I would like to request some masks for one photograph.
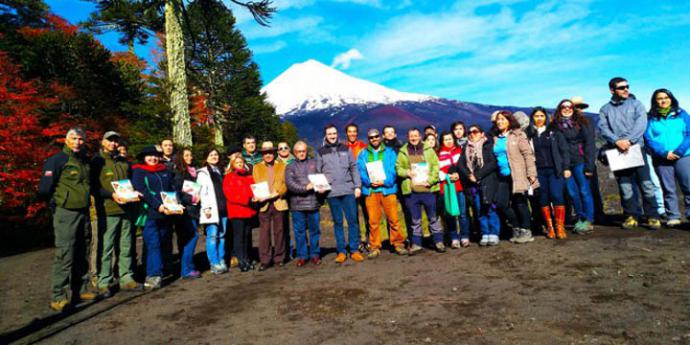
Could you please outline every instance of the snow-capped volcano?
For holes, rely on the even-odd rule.
[[[290,115],[297,112],[311,111],[357,104],[391,104],[404,101],[421,102],[435,98],[431,96],[411,93],[400,92],[375,83],[353,77],[312,59],[302,63],[294,64],[262,89],[262,93],[266,93],[268,101],[275,106],[277,115]]]

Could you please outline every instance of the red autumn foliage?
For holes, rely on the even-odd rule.
[[[210,124],[213,122],[211,109],[208,108],[207,104],[208,100],[206,96],[201,92],[195,92],[194,95],[189,97],[190,103],[190,115],[194,126],[195,125]]]

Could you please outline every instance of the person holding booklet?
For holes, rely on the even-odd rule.
[[[178,250],[180,253],[181,278],[186,279],[191,279],[200,278],[201,274],[196,268],[193,260],[194,254],[198,240],[199,210],[199,202],[200,200],[198,184],[195,182],[198,176],[197,171],[193,165],[193,154],[190,148],[183,148],[177,152],[174,158],[174,188],[178,193],[181,203],[185,207],[184,214],[174,217],[175,229],[178,241]]]
[[[365,197],[366,208],[369,215],[369,241],[370,251],[367,257],[374,258],[380,256],[381,240],[381,231],[380,224],[383,211],[386,217],[390,232],[389,237],[390,244],[398,255],[404,255],[408,253],[404,246],[404,237],[401,232],[398,211],[397,188],[395,166],[397,157],[393,149],[385,146],[382,142],[381,135],[377,129],[370,129],[368,133],[369,145],[358,154],[358,167],[362,185],[362,193]]]
[[[288,206],[286,198],[287,188],[285,184],[285,172],[286,164],[276,160],[276,150],[271,141],[264,141],[261,146],[260,152],[263,158],[262,162],[255,165],[252,174],[255,182],[252,186],[254,198],[259,203],[259,221],[260,225],[259,242],[259,250],[260,262],[259,271],[263,271],[272,264],[282,267],[285,256],[285,241],[284,230],[285,226],[283,222]],[[271,245],[271,227],[273,235],[273,249]]]
[[[246,272],[254,268],[249,258],[249,250],[251,243],[249,243],[249,237],[252,226],[251,219],[256,215],[255,204],[256,199],[254,198],[251,185],[256,184],[251,173],[241,153],[235,153],[230,156],[230,165],[229,169],[226,173],[223,182],[223,190],[227,204],[228,217],[231,223],[231,227],[233,231],[233,251],[237,255],[239,263],[239,268],[241,272]]]
[[[639,145],[634,149],[641,149],[644,145],[643,137],[647,126],[647,114],[643,104],[630,93],[630,87],[627,79],[616,77],[609,80],[609,87],[612,99],[600,109],[598,126],[600,133],[610,147],[618,150],[623,153],[629,152],[634,146]],[[658,230],[661,226],[655,194],[655,187],[651,179],[649,163],[643,154],[642,165],[613,172],[619,187],[623,211],[626,218],[622,225],[626,229],[631,229],[637,227],[642,214],[633,183],[637,184],[642,193],[643,207],[648,220],[649,227]]]
[[[405,202],[405,206],[411,214],[411,226],[412,231],[411,238],[411,244],[408,255],[414,255],[422,251],[422,219],[421,208],[423,207],[427,215],[429,227],[437,252],[446,252],[443,240],[443,229],[436,210],[437,204],[436,194],[439,190],[439,163],[438,158],[433,148],[421,140],[421,134],[419,129],[413,128],[408,131],[408,142],[401,147],[396,162],[396,173],[402,180],[401,187]]]
[[[445,221],[451,240],[451,248],[456,249],[463,247],[468,247],[470,243],[470,221],[467,214],[466,200],[462,185],[457,172],[450,172],[451,168],[456,165],[462,152],[462,148],[456,145],[456,140],[453,133],[448,131],[441,134],[441,147],[438,152],[440,175],[440,192],[443,200]],[[453,197],[457,207],[453,211]]]
[[[146,253],[146,276],[144,287],[148,289],[156,289],[161,287],[163,274],[163,258],[161,250],[161,242],[171,230],[172,217],[179,214],[178,210],[181,206],[173,204],[174,200],[164,200],[164,196],[175,196],[172,173],[161,161],[162,152],[158,151],[156,147],[152,145],[144,148],[137,156],[140,163],[133,166],[132,182],[136,191],[142,195],[143,211],[140,215],[136,225],[143,224],[143,236]]]
[[[220,161],[220,152],[216,149],[209,149],[204,156],[204,166],[198,171],[196,181],[199,185],[200,204],[199,219],[200,224],[205,225],[206,237],[206,252],[210,267],[211,272],[215,274],[221,274],[227,272],[228,268],[225,260],[225,241],[226,233],[228,228],[227,223],[228,220],[227,203],[223,187],[224,181],[224,174],[221,168]]]
[[[93,158],[90,165],[92,193],[94,197],[97,217],[98,234],[97,275],[97,287],[100,295],[108,298],[111,294],[111,287],[115,281],[114,266],[117,267],[118,282],[120,291],[136,291],[142,287],[135,281],[133,272],[135,252],[134,243],[134,218],[138,206],[139,194],[134,191],[130,179],[131,170],[130,166],[118,151],[120,134],[114,131],[108,131],[102,136],[100,153]],[[116,259],[117,264],[113,266],[112,258]]]

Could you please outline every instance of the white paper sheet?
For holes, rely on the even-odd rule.
[[[266,181],[253,184],[251,185],[251,189],[255,198],[260,200],[264,200],[269,198],[271,193],[269,187],[268,183]]]
[[[428,183],[429,177],[429,165],[426,163],[413,163],[411,166],[412,171],[414,171],[415,175],[412,179],[412,183],[415,185],[424,185]]]
[[[370,181],[375,182],[373,181],[383,182],[386,180],[386,176],[382,160],[366,163],[366,168]]]
[[[605,151],[605,152],[611,171],[617,171],[637,167],[644,165],[644,160],[642,152],[640,145],[637,144],[630,147],[626,153],[622,152],[617,149],[613,149]]]
[[[327,190],[325,191],[331,190],[331,187],[325,175],[323,174],[309,174],[308,177],[309,181],[313,184],[314,188],[314,190]]]

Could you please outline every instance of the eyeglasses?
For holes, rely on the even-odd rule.
[[[375,139],[379,139],[380,137],[380,135],[371,135],[373,136],[369,136],[370,141],[371,140]]]
[[[629,89],[629,85],[620,85],[622,86],[618,86],[614,89],[619,90],[624,90]]]

